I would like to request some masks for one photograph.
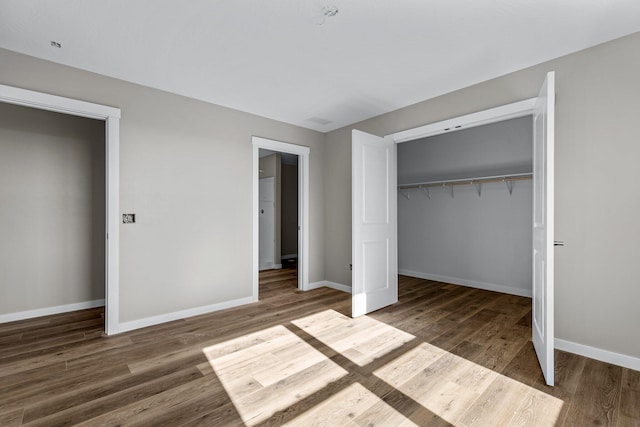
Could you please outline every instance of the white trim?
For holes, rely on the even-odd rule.
[[[556,349],[572,353],[593,359],[631,369],[638,371],[640,371],[640,358],[634,357],[601,349],[556,338],[554,342]]]
[[[537,97],[489,109],[453,118],[398,132],[388,135],[397,143],[406,142],[450,132],[474,127],[528,115],[532,113]]]
[[[322,287],[326,287],[334,289],[340,291],[351,294],[352,290],[351,286],[329,281],[321,281],[317,282],[309,283],[302,291],[309,291],[315,289],[321,288]]]
[[[125,332],[156,325],[172,321],[183,319],[190,317],[214,312],[247,304],[254,302],[252,296],[238,299],[184,310],[145,318],[121,323],[120,326],[120,332]]]
[[[8,103],[83,117],[105,120],[106,178],[106,221],[105,230],[106,236],[105,267],[105,332],[109,335],[119,333],[119,164],[119,133],[120,109],[112,107],[19,88],[4,85],[0,85],[0,102]]]
[[[106,182],[107,202],[106,225],[106,259],[105,278],[106,282],[105,301],[105,334],[110,335],[117,334],[119,330],[119,244],[120,209],[119,204],[120,199],[119,192],[120,187],[119,158],[119,135],[120,129],[119,118],[110,117],[106,118],[106,147],[107,177]]]
[[[257,302],[259,295],[259,280],[258,276],[259,258],[259,148],[267,149],[275,151],[298,155],[298,211],[300,228],[298,244],[298,288],[302,290],[306,287],[309,281],[309,264],[310,260],[309,253],[309,161],[310,151],[309,147],[252,136],[253,154],[253,180],[253,269],[252,273],[253,291],[252,299]]]
[[[352,292],[352,288],[353,287],[342,284],[334,282],[328,281],[324,281],[324,286],[330,288],[347,293],[351,294]]]
[[[475,288],[480,289],[505,293],[513,295],[521,296],[530,298],[532,295],[531,289],[527,290],[496,284],[489,283],[457,278],[432,274],[413,271],[403,269],[399,269],[399,274],[407,276],[446,283],[448,283]]]
[[[104,306],[106,301],[103,299],[69,304],[64,305],[31,310],[0,315],[0,323],[12,322],[22,320],[45,316],[58,314]]]
[[[113,107],[78,100],[24,89],[0,84],[0,101],[13,104],[18,105],[51,111],[77,116],[104,120],[109,117],[117,118],[121,117],[120,109]]]

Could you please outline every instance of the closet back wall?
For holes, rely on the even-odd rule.
[[[480,197],[472,185],[455,186],[453,198],[449,188],[430,188],[430,197],[414,189],[410,193],[410,200],[398,194],[399,269],[401,274],[527,296],[531,296],[531,270],[532,180],[514,182],[511,195],[504,183],[483,184]],[[398,185],[419,182],[531,172],[532,162],[532,128],[531,117],[524,117],[440,135],[398,145]]]
[[[105,135],[105,122],[3,103],[0,103],[0,236],[0,316],[79,303],[101,304],[105,290]]]

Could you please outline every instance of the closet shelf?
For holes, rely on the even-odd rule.
[[[481,186],[488,183],[501,182],[505,183],[510,194],[512,193],[513,183],[514,181],[518,181],[532,179],[533,175],[532,173],[519,173],[517,174],[512,174],[492,176],[486,176],[470,178],[423,182],[398,185],[398,189],[402,195],[409,199],[409,194],[405,191],[408,190],[417,189],[423,191],[430,198],[429,188],[438,187],[450,187],[452,197],[454,196],[453,189],[454,186],[463,185],[474,185],[479,197],[481,194]]]
[[[492,176],[488,176],[469,178],[449,180],[433,181],[398,185],[398,189],[406,190],[409,189],[417,189],[431,187],[442,187],[456,185],[464,185],[483,184],[495,182],[502,182],[524,180],[532,179],[532,173],[518,173],[520,174],[515,174]]]

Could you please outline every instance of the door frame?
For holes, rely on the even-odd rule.
[[[521,101],[453,118],[452,118],[384,136],[392,139],[397,143],[413,141],[423,138],[470,128],[482,125],[499,122],[529,115],[533,115],[538,97],[534,97]],[[546,308],[553,313],[555,301],[551,298],[550,307]],[[554,183],[550,182],[551,194],[553,194],[553,189]],[[397,197],[392,203],[397,203]]]
[[[0,102],[88,118],[105,121],[106,203],[105,236],[105,334],[110,335],[119,333],[119,166],[120,124],[121,110],[117,108],[49,94],[0,84]]]
[[[410,129],[398,132],[385,136],[391,138],[397,143],[408,142],[428,137],[461,130],[534,114],[533,113],[537,97],[521,101],[500,106],[436,122]]]
[[[256,136],[252,136],[253,156],[253,169],[252,173],[253,191],[253,264],[252,273],[253,291],[252,298],[254,302],[259,300],[259,218],[258,212],[259,208],[259,149],[264,149],[298,155],[298,222],[299,226],[298,243],[298,289],[306,290],[309,283],[309,164],[310,147],[308,147],[274,140]]]

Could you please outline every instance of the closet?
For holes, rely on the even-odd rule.
[[[398,258],[399,274],[531,297],[532,277],[532,116],[526,116],[467,129],[453,129],[446,133],[398,145]]]
[[[97,120],[6,103],[0,103],[0,255],[0,322],[5,322],[105,305],[105,249],[106,201],[105,121]]]

